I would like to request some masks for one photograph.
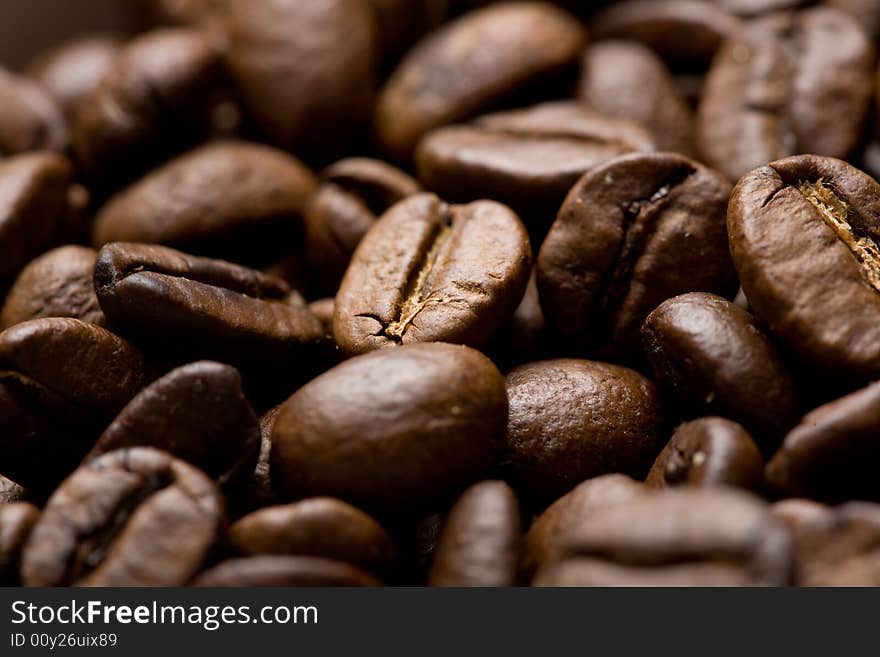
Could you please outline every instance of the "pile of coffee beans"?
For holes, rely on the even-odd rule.
[[[880,34],[878,2],[853,0],[624,0],[616,2],[425,0],[131,0],[132,34],[84,34],[41,54],[25,70],[0,70],[0,583],[31,586],[369,586],[880,585],[880,183],[880,88],[876,47]]]

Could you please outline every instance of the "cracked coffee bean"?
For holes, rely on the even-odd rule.
[[[799,12],[782,13],[752,22],[724,44],[708,75],[698,114],[698,142],[704,160],[734,180],[755,168],[798,152],[845,158],[858,144],[873,92],[875,51],[858,24],[841,12],[820,7]]]
[[[880,185],[864,173],[842,161],[811,155],[804,155],[773,162],[742,178],[732,193],[727,214],[732,256],[744,291],[757,317],[810,367],[829,377],[866,382],[880,373]]]
[[[741,425],[721,417],[705,417],[683,424],[677,428],[670,441],[658,457],[644,482],[648,488],[661,488],[679,486],[737,486],[760,493],[763,488],[763,477],[764,461],[757,445]]]
[[[719,174],[683,156],[667,153],[625,155],[589,172],[572,188],[535,261],[542,307],[549,325],[572,346],[584,350],[598,349],[630,362],[638,360],[639,330],[646,316],[664,300],[691,290],[734,295],[737,281],[729,255],[724,215],[730,186]]]
[[[199,570],[219,540],[225,517],[223,498],[215,484],[199,470],[159,450],[148,448],[132,448],[111,452],[82,466],[60,485],[48,502],[23,550],[21,570],[22,583],[27,586],[180,586],[186,584]]]
[[[525,291],[530,271],[531,251],[527,234],[517,216],[503,205],[489,201],[478,201],[465,206],[447,204],[431,194],[420,194],[395,205],[371,228],[358,247],[337,293],[333,326],[336,343],[347,354],[357,354],[376,349],[421,342],[442,341],[477,347],[485,345],[515,310]]]

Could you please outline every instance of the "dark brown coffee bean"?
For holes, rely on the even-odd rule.
[[[431,507],[485,473],[501,452],[508,405],[502,377],[493,364],[480,353],[466,347],[435,343],[410,345],[374,352],[346,361],[305,385],[282,406],[272,434],[272,483],[286,499],[320,495],[334,496],[375,512],[403,513]]]
[[[698,141],[704,160],[735,180],[752,169],[774,160],[798,153],[843,157],[851,153],[858,143],[873,91],[874,51],[858,24],[842,12],[821,8],[794,13],[784,13],[753,21],[723,46],[708,75],[698,115]]]
[[[367,3],[356,0],[324,0],[320,2],[288,2],[284,0],[250,0],[229,3],[228,37],[229,43],[228,64],[248,111],[263,130],[281,146],[316,155],[323,160],[351,140],[366,121],[373,95],[378,57],[378,37],[372,13]]]
[[[696,156],[694,118],[684,99],[680,96],[669,71],[661,59],[648,48],[636,42],[608,40],[596,43],[587,48],[582,60],[582,70],[577,92],[579,99],[600,113],[610,117],[632,121],[648,129],[656,141],[658,150],[678,152],[690,156]]]
[[[67,245],[50,251],[30,262],[19,274],[8,295],[0,313],[0,328],[5,328],[24,321],[45,317],[70,317],[102,326],[105,321],[94,291],[93,274],[97,251],[83,246]]]
[[[40,515],[39,509],[30,503],[24,502],[0,503],[0,586],[17,586],[19,582],[19,567],[21,551]]]
[[[25,501],[27,497],[27,493],[23,487],[11,480],[1,475],[0,476],[0,505],[7,504],[11,504],[17,502]],[[0,392],[0,396],[2,396],[3,392]]]
[[[781,160],[755,170],[741,180],[732,193],[728,213],[731,250],[743,289],[757,316],[807,363],[827,376],[867,380],[880,375],[880,219],[880,187],[872,178],[842,161],[808,155]]]
[[[322,183],[311,201],[306,218],[306,240],[308,259],[316,280],[311,285],[328,294],[335,293],[357,245],[376,220],[396,203],[421,191],[419,183],[402,171],[381,161],[367,158],[349,158],[338,162],[324,170],[320,175]]]
[[[161,449],[198,467],[225,486],[242,471],[253,467],[259,450],[260,436],[258,421],[242,390],[240,374],[234,367],[208,361],[201,361],[175,369],[145,388],[126,405],[100,437],[87,458],[92,458],[120,448],[141,446]]]
[[[766,477],[775,491],[786,496],[800,496],[834,502],[850,499],[880,500],[880,486],[875,473],[880,460],[880,381],[837,400],[824,405],[808,413],[786,437],[782,446],[767,466]]]
[[[506,483],[499,481],[485,481],[471,487],[464,492],[449,512],[442,530],[428,577],[428,586],[467,587],[497,587],[514,586],[517,582],[522,538],[519,506],[515,493]]]
[[[40,55],[30,64],[27,70],[29,76],[44,86],[51,94],[68,117],[73,116],[84,98],[90,94],[104,75],[112,66],[123,45],[122,39],[114,35],[104,34],[91,34],[73,38],[53,47]]]
[[[863,502],[849,502],[835,508],[801,499],[790,499],[773,505],[773,513],[789,525],[795,546],[795,583],[800,586],[822,587],[860,586],[880,586],[880,505]]]
[[[62,156],[46,152],[19,155],[0,162],[0,280],[13,276],[30,260],[44,251],[49,244],[56,226],[64,221],[68,207],[68,194],[72,181],[73,171],[69,162]]]
[[[659,396],[653,384],[635,371],[613,365],[583,360],[559,359],[526,364],[513,370],[507,376],[509,411],[507,434],[508,459],[515,475],[537,496],[551,500],[564,494],[585,479],[608,473],[619,472],[641,479],[647,472],[663,445],[662,411]]]
[[[801,413],[798,395],[793,382],[773,345],[760,329],[752,316],[731,302],[711,294],[691,293],[670,299],[662,304],[648,316],[642,329],[646,354],[657,380],[685,416],[719,414],[742,423],[755,437],[765,454],[772,454],[784,435],[798,420]]]
[[[419,139],[433,128],[468,119],[538,80],[547,79],[574,65],[583,48],[585,32],[575,18],[547,3],[535,2],[506,2],[469,13],[432,33],[409,52],[387,82],[378,101],[375,114],[376,130],[380,143],[387,153],[399,160],[408,160]]]
[[[597,39],[622,39],[638,41],[655,51],[673,67],[695,70],[704,69],[709,63],[716,51],[727,37],[737,31],[741,24],[737,18],[720,7],[695,0],[628,0],[613,5],[596,16],[590,23],[591,35]]]
[[[274,241],[301,230],[303,216],[317,184],[313,174],[298,160],[280,151],[254,143],[230,141],[219,141],[202,146],[167,163],[112,198],[100,211],[93,227],[93,242],[97,247],[116,241],[162,244],[195,253],[235,259],[248,258],[248,249],[258,251],[265,263],[272,251]]]
[[[609,474],[596,477],[583,482],[561,497],[545,510],[532,524],[525,538],[524,570],[530,576],[537,567],[555,560],[561,556],[561,550],[566,541],[566,536],[588,522],[592,514],[599,510],[619,503],[628,501],[643,491],[643,486],[626,475],[618,474]]]
[[[480,201],[464,206],[448,205],[432,194],[420,194],[399,203],[386,213],[365,236],[358,247],[337,293],[333,327],[336,342],[345,353],[356,354],[379,348],[419,342],[442,341],[478,346],[486,344],[504,321],[510,317],[523,295],[530,271],[531,251],[526,231],[516,215],[503,205],[490,201]]]
[[[286,369],[312,356],[322,335],[321,325],[300,299],[298,303],[288,301],[289,288],[281,281],[252,270],[223,261],[191,256],[165,247],[112,242],[100,250],[95,271],[95,283],[98,299],[109,322],[141,340],[182,352],[191,357],[213,358],[235,363],[273,369]]]
[[[733,295],[737,283],[729,255],[724,213],[730,188],[728,183],[717,173],[685,157],[671,153],[626,155],[590,171],[572,188],[537,257],[536,268],[542,307],[549,324],[581,349],[600,348],[628,361],[634,361],[640,344],[639,330],[646,316],[664,300],[691,290]]]
[[[706,417],[686,423],[677,428],[670,441],[658,457],[645,481],[647,487],[662,488],[683,485],[700,487],[723,485],[740,487],[759,492],[763,487],[763,475],[764,463],[761,453],[752,438],[741,425],[721,417]]]
[[[450,126],[431,131],[421,142],[416,152],[418,175],[428,188],[453,201],[465,202],[489,198],[508,204],[542,237],[568,190],[585,172],[621,154],[635,151],[654,150],[654,141],[647,131],[628,121],[604,117],[576,102],[548,102],[524,109],[493,113],[479,118],[469,125]]]
[[[83,100],[73,123],[73,148],[80,164],[91,181],[103,188],[109,188],[142,172],[168,155],[174,153],[206,132],[203,122],[221,80],[220,53],[205,36],[194,30],[168,29],[145,34],[128,43],[95,87]]]
[[[82,466],[64,481],[48,502],[23,551],[21,572],[22,582],[27,586],[56,586],[70,584],[82,586],[181,586],[197,573],[219,538],[224,519],[223,499],[215,484],[199,470],[158,450],[146,448],[116,450]]]
[[[291,556],[264,555],[251,557],[227,560],[204,572],[194,580],[193,585],[199,587],[365,587],[382,586],[380,582],[371,575],[350,564],[325,558],[309,556]]]
[[[634,497],[629,501],[598,510],[567,539],[565,550],[568,556],[541,569],[532,584],[544,586],[784,586],[791,583],[793,552],[792,541],[783,523],[771,514],[768,506],[756,497],[737,491],[721,489],[681,489]]]
[[[269,554],[325,557],[353,564],[369,572],[385,575],[393,569],[397,551],[390,536],[380,524],[360,510],[344,502],[331,498],[311,498],[287,505],[269,507],[254,512],[237,521],[229,530],[230,543],[241,553],[248,556]]]
[[[38,84],[25,77],[17,75],[0,67],[0,156],[11,155],[36,150],[63,150],[68,144],[68,132],[62,111],[53,98]]]

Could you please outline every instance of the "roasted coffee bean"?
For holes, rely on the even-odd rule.
[[[302,230],[302,220],[317,183],[312,173],[295,158],[275,149],[253,143],[234,141],[219,141],[202,146],[163,165],[114,197],[100,210],[93,227],[93,242],[98,247],[110,242],[138,242],[167,245],[194,253],[240,260],[269,260],[274,243],[288,240]]]
[[[813,0],[711,0],[716,4],[734,14],[746,18],[754,18],[758,16],[789,9],[793,9],[810,3]],[[829,0],[825,0],[827,5]]]
[[[849,502],[835,508],[801,499],[790,499],[773,505],[773,513],[789,525],[795,545],[795,584],[802,586],[880,586],[880,505],[863,502]]]
[[[33,528],[40,514],[39,509],[30,503],[24,502],[0,504],[0,586],[14,586],[19,584],[19,566],[21,551]]]
[[[428,585],[454,587],[493,587],[514,586],[517,582],[522,539],[520,512],[515,492],[505,483],[500,481],[485,481],[471,487],[464,492],[449,512],[439,538],[428,578]]]
[[[24,321],[46,317],[70,317],[102,326],[105,321],[94,291],[93,274],[97,251],[83,246],[69,245],[54,249],[31,261],[19,274],[8,295],[0,313],[0,328],[6,328]]]
[[[766,476],[775,491],[786,496],[802,496],[832,502],[854,499],[880,500],[880,483],[875,475],[876,468],[880,462],[880,441],[877,436],[880,429],[880,381],[837,400],[824,405],[808,413],[786,437],[780,449],[767,465]]]
[[[568,538],[564,550],[568,556],[541,569],[532,584],[546,586],[784,586],[791,583],[793,552],[792,541],[783,523],[772,515],[768,506],[756,497],[738,491],[719,489],[691,489],[634,496],[631,500],[598,510]]]
[[[694,118],[684,99],[680,96],[669,71],[661,59],[648,48],[636,42],[608,40],[596,43],[587,48],[582,60],[582,70],[577,92],[579,99],[603,115],[632,121],[648,129],[656,141],[659,150],[676,152],[691,156],[696,156]]]
[[[880,375],[880,251],[877,244],[880,234],[880,187],[872,178],[842,161],[807,154],[774,162],[745,176],[733,191],[727,213],[732,255],[744,290],[754,311],[787,346],[824,376],[868,381]]]
[[[27,494],[24,488],[13,481],[1,475],[0,476],[0,505],[9,504],[26,500]],[[0,396],[2,396],[3,392],[0,392]]]
[[[93,34],[74,38],[64,42],[39,55],[29,66],[27,70],[29,76],[44,86],[51,94],[68,117],[73,117],[83,99],[89,95],[101,79],[110,69],[123,46],[122,38],[108,34]]]
[[[223,499],[215,484],[199,470],[161,451],[149,448],[132,448],[111,452],[82,466],[63,482],[48,502],[23,550],[21,571],[22,583],[28,586],[56,586],[70,584],[81,586],[181,586],[197,573],[219,538],[224,519]]]
[[[507,430],[507,458],[514,474],[536,496],[552,500],[567,492],[584,479],[618,471],[640,479],[646,474],[663,445],[663,425],[660,398],[653,384],[635,371],[619,366],[584,360],[561,359],[532,363],[515,368],[507,376],[509,415]]]
[[[873,92],[874,50],[858,24],[842,12],[816,7],[802,12],[777,14],[753,22],[725,43],[708,74],[697,121],[699,147],[705,161],[735,180],[755,167],[797,153],[807,153],[844,158],[857,146]]]
[[[694,70],[705,69],[724,40],[738,30],[742,23],[737,18],[720,7],[695,0],[628,0],[613,5],[596,16],[590,23],[591,35],[596,39],[621,39],[638,41],[655,51],[673,67]]]
[[[370,516],[345,502],[331,498],[311,498],[283,506],[266,507],[243,517],[229,528],[229,538],[232,545],[241,553],[248,556],[272,554],[324,557],[352,564],[378,575],[385,575],[393,569],[396,549],[388,532]]]
[[[53,153],[41,152],[21,155],[0,161],[0,281],[15,275],[28,262],[47,248],[57,225],[64,221],[68,208],[68,194],[72,181],[73,171],[69,162],[63,157]]]
[[[126,45],[92,91],[83,98],[73,123],[73,148],[83,171],[96,186],[110,188],[135,176],[206,133],[205,119],[222,80],[222,70],[219,50],[203,35],[196,31],[181,28],[155,31],[138,37]]]
[[[243,470],[253,469],[259,451],[260,435],[258,420],[242,391],[240,375],[235,368],[215,362],[201,361],[175,369],[145,388],[125,406],[96,442],[87,458],[93,458],[116,449],[141,446],[161,449],[200,468],[222,485],[227,484]]]
[[[740,487],[760,492],[763,487],[763,475],[764,463],[761,453],[752,438],[741,425],[721,417],[705,417],[683,424],[677,428],[670,441],[658,457],[644,482],[650,488],[662,488],[683,485],[700,487],[723,485]]]
[[[272,479],[278,493],[288,499],[319,495],[334,496],[370,511],[401,514],[433,507],[485,473],[501,453],[507,410],[504,380],[490,360],[468,347],[434,343],[408,345],[367,354],[344,362],[305,385],[282,406],[272,433]]]
[[[742,423],[755,437],[765,454],[772,454],[785,434],[800,418],[800,404],[794,384],[775,348],[751,315],[734,304],[717,296],[703,293],[691,293],[670,299],[662,304],[648,316],[642,329],[646,354],[657,380],[678,406],[682,415],[719,414]]]
[[[228,560],[199,575],[192,584],[199,587],[365,587],[382,586],[380,582],[371,575],[350,564],[330,559],[310,556],[291,556],[264,555]]]
[[[654,150],[654,141],[648,132],[631,122],[602,116],[576,102],[548,102],[524,109],[499,112],[480,117],[471,124],[445,127],[429,132],[416,150],[416,163],[419,177],[429,189],[452,201],[467,202],[487,197],[508,204],[529,224],[532,231],[542,238],[570,187],[587,171],[619,155],[630,152]]]
[[[281,370],[300,364],[314,354],[322,333],[320,322],[311,314],[302,299],[288,300],[289,288],[281,280],[266,276],[257,271],[223,261],[191,256],[165,247],[112,242],[100,250],[95,271],[96,292],[103,311],[112,325],[144,342],[162,346],[166,350],[177,350],[190,357],[212,358],[239,364]]]
[[[229,3],[228,34],[228,65],[248,111],[264,132],[281,146],[316,155],[321,160],[346,145],[366,122],[373,97],[379,53],[378,37],[370,6],[359,0],[323,0],[319,2],[289,2],[285,0],[250,0]]]
[[[48,150],[59,151],[64,149],[68,142],[68,132],[62,111],[53,98],[38,84],[25,77],[17,75],[0,67],[0,156],[12,155],[35,150]]]
[[[553,561],[559,557],[567,535],[578,530],[583,524],[588,523],[591,515],[597,511],[616,504],[628,501],[643,491],[643,486],[624,474],[609,474],[596,477],[583,482],[561,497],[545,510],[532,524],[525,538],[524,570],[530,576],[538,566]]]
[[[625,155],[587,173],[571,190],[537,257],[536,272],[542,307],[550,327],[582,350],[599,349],[629,363],[639,359],[639,330],[646,316],[662,301],[687,291],[703,291],[734,295],[736,288],[735,273],[729,256],[724,214],[730,186],[719,174],[683,156],[669,153]]]
[[[432,194],[419,194],[397,204],[378,221],[360,243],[337,293],[333,326],[335,341],[345,353],[356,354],[376,349],[420,342],[442,341],[477,346],[483,346],[512,314],[524,293],[530,272],[531,252],[527,233],[516,215],[505,206],[491,201],[480,201],[464,206],[448,205]]]
[[[308,259],[315,279],[311,284],[326,294],[335,293],[357,245],[377,219],[396,203],[421,191],[419,183],[403,171],[378,160],[366,158],[349,158],[336,163],[321,172],[321,185],[312,199],[306,216],[305,233]]]
[[[514,95],[530,95],[523,89],[561,74],[573,67],[584,46],[584,31],[575,18],[548,3],[534,2],[504,2],[468,14],[430,34],[409,52],[386,83],[378,100],[375,113],[376,130],[380,144],[393,159],[408,160],[419,139],[433,128],[465,120]],[[550,91],[545,86],[542,97]]]

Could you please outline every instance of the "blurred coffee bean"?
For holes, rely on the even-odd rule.
[[[19,582],[19,570],[21,551],[40,515],[39,509],[30,503],[24,502],[0,504],[0,586],[17,586]]]
[[[43,87],[31,80],[0,67],[0,156],[8,156],[35,150],[47,150],[60,151],[66,148],[68,141],[68,133],[62,110],[55,101]]]

